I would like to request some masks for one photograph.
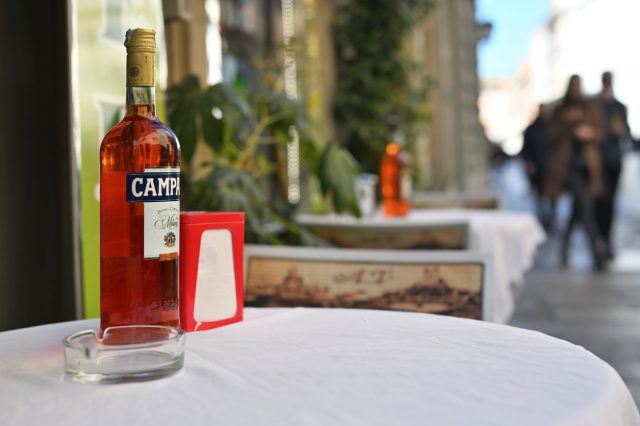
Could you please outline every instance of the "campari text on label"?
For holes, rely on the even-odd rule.
[[[148,202],[175,201],[179,200],[180,192],[180,172],[146,172],[144,173],[128,173],[126,177],[126,183],[127,187],[126,198],[128,202]]]

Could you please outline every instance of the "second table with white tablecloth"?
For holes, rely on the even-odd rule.
[[[378,214],[374,216],[358,219],[351,216],[339,215],[320,215],[302,214],[296,218],[302,225],[327,224],[349,225],[349,224],[386,226],[395,223],[410,223],[414,225],[422,224],[429,226],[440,224],[465,222],[469,224],[469,249],[492,256],[492,277],[488,287],[491,309],[487,316],[488,320],[499,323],[507,323],[513,314],[515,306],[515,296],[524,282],[524,273],[532,267],[537,247],[546,240],[546,235],[535,216],[529,213],[498,210],[460,209],[412,209],[408,216],[400,218],[391,218]]]

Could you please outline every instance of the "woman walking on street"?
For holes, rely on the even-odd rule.
[[[552,151],[548,180],[546,186],[546,193],[553,200],[557,199],[566,187],[573,197],[571,217],[563,235],[561,254],[561,264],[566,267],[568,260],[571,235],[576,224],[582,223],[589,239],[595,267],[599,270],[606,268],[606,245],[599,233],[595,222],[594,199],[602,190],[600,157],[598,145],[602,135],[602,119],[600,110],[592,103],[586,100],[581,91],[581,78],[574,74],[570,79],[566,93],[560,103],[555,109],[551,118],[550,129],[550,140]]]

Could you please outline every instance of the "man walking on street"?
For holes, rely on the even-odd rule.
[[[555,217],[555,201],[547,199],[544,195],[544,187],[548,173],[548,166],[551,149],[549,131],[549,116],[548,107],[540,103],[537,117],[534,120],[525,130],[523,136],[524,143],[521,154],[523,158],[526,173],[532,189],[535,194],[536,208],[537,215],[544,228],[548,231],[554,227]]]
[[[622,149],[621,145],[625,138],[629,137],[630,131],[627,119],[627,108],[613,96],[613,77],[611,72],[604,72],[602,76],[602,91],[598,96],[598,100],[601,107],[604,121],[603,138],[600,148],[603,184],[603,190],[601,194],[595,201],[595,212],[597,227],[608,248],[608,257],[613,259],[614,253],[611,243],[611,234],[615,208],[615,198],[622,166]]]

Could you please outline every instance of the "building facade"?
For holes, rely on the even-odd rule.
[[[425,126],[417,147],[417,162],[421,171],[419,187],[441,190],[480,190],[488,188],[489,164],[489,144],[479,119],[478,101],[479,89],[476,48],[481,35],[481,28],[475,19],[475,2],[471,0],[440,0],[422,25],[414,33],[411,43],[412,54],[421,62],[425,71],[433,81],[430,97],[432,119]]]

